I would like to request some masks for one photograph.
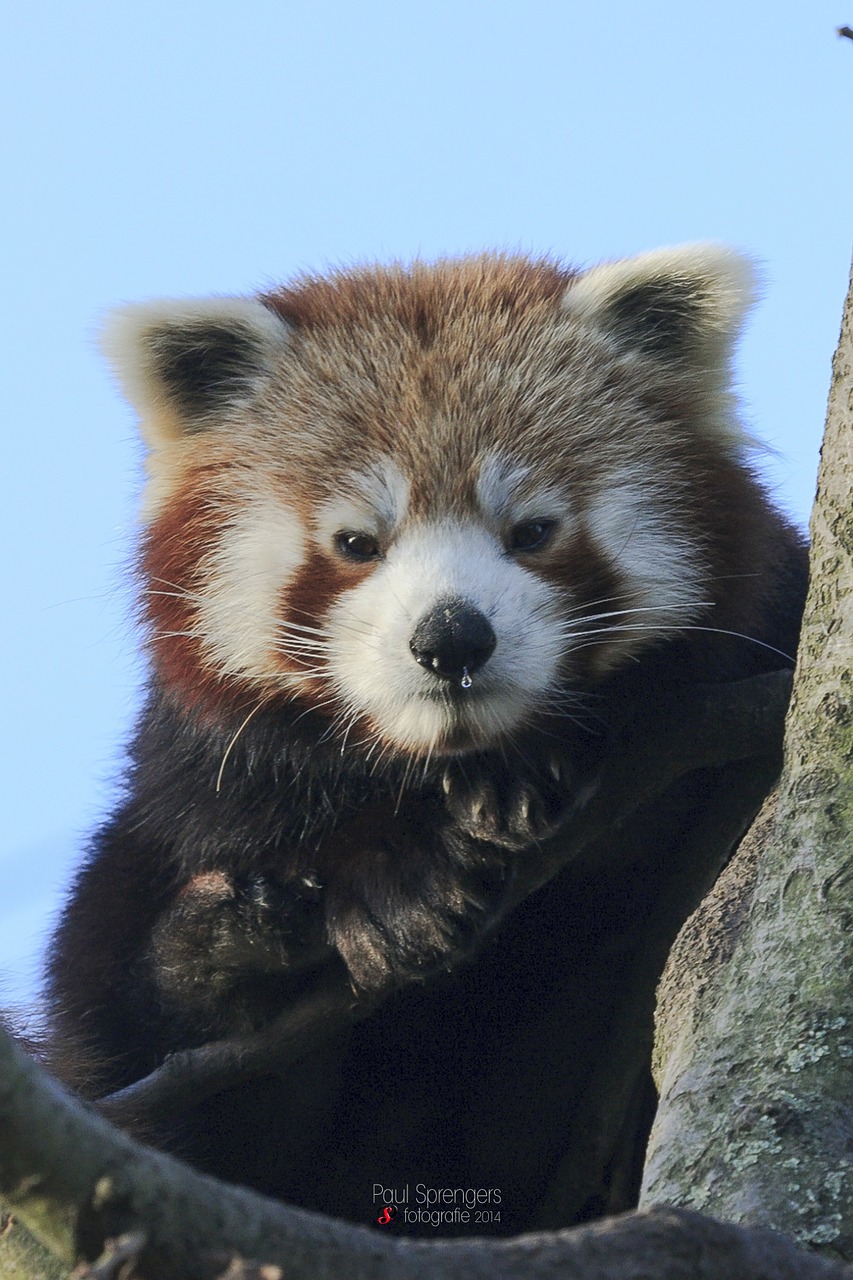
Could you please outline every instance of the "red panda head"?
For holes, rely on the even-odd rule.
[[[729,392],[730,350],[751,292],[751,269],[740,257],[712,245],[660,251],[575,274],[551,263],[496,256],[341,273],[256,297],[142,304],[115,313],[104,343],[141,418],[150,453],[141,563],[152,654],[160,679],[178,701],[198,714],[230,721],[260,705],[294,704],[341,742],[420,756],[491,746],[707,613],[732,569],[731,492],[746,475],[737,458],[745,443]]]

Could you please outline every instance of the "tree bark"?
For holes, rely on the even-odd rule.
[[[114,1280],[230,1280],[240,1276],[269,1280],[442,1280],[463,1275],[471,1280],[553,1280],[570,1275],[577,1280],[638,1280],[653,1273],[658,1280],[842,1280],[851,1270],[805,1253],[772,1232],[743,1230],[680,1211],[631,1214],[576,1230],[523,1236],[506,1241],[477,1240],[424,1242],[399,1239],[286,1206],[198,1174],[177,1160],[137,1144],[51,1082],[5,1033],[0,1032],[0,1129],[5,1157],[0,1165],[0,1195],[53,1259],[46,1269],[30,1255],[29,1270],[15,1270],[16,1261],[6,1250],[0,1256],[0,1276],[32,1279],[64,1276],[74,1261],[103,1259],[96,1268],[82,1267],[77,1276]],[[242,1268],[240,1257],[263,1265]],[[115,1237],[121,1239],[115,1266]]]
[[[734,1223],[767,1225],[837,1257],[853,1258],[853,1026],[848,988],[853,956],[853,673],[853,284],[851,279],[833,377],[812,528],[812,577],[786,734],[786,762],[778,793],[710,898],[686,927],[672,953],[660,989],[656,1062],[661,1100],[648,1151],[641,1204],[691,1207]]]

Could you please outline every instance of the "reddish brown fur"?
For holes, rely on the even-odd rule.
[[[325,277],[309,276],[262,296],[266,304],[286,321],[304,331],[365,326],[376,319],[384,325],[390,318],[418,336],[426,347],[443,323],[473,314],[506,316],[515,322],[531,310],[554,309],[575,273],[551,261],[495,255],[485,255],[462,260],[364,268],[351,272],[338,272]]]
[[[140,568],[144,583],[144,613],[148,628],[148,641],[159,676],[165,688],[183,707],[214,723],[230,713],[238,713],[257,701],[257,692],[235,679],[219,675],[205,658],[200,639],[196,634],[196,610],[192,596],[201,586],[199,564],[217,540],[222,525],[221,484],[224,464],[222,460],[197,467],[146,531],[141,547]]]
[[[354,586],[371,571],[370,563],[337,563],[330,557],[315,549],[310,551],[305,561],[282,593],[281,614],[284,625],[292,621],[297,627],[322,623],[330,607],[343,590]],[[339,709],[332,701],[332,691],[326,679],[314,676],[300,690],[299,701],[332,719]],[[282,668],[298,674],[307,667],[312,668],[317,665],[311,658],[297,659],[281,655]]]

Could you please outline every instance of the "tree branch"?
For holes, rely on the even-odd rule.
[[[740,1230],[681,1210],[631,1215],[568,1232],[524,1236],[506,1241],[478,1240],[423,1242],[397,1239],[292,1208],[200,1175],[175,1159],[137,1144],[51,1082],[5,1033],[0,1033],[0,1197],[66,1267],[79,1260],[111,1259],[106,1241],[134,1236],[134,1280],[214,1280],[234,1256],[278,1266],[283,1280],[331,1280],[346,1274],[348,1280],[441,1280],[464,1275],[472,1280],[555,1280],[570,1274],[578,1280],[635,1280],[653,1273],[660,1280],[718,1280],[723,1275],[748,1280],[849,1280],[850,1270],[805,1253],[772,1232]],[[254,1273],[235,1264],[232,1275]]]

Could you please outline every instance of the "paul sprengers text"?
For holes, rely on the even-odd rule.
[[[387,1226],[397,1223],[418,1224],[437,1228],[455,1225],[469,1225],[474,1226],[500,1223],[502,1195],[499,1188],[455,1187],[433,1187],[424,1183],[406,1184],[395,1188],[375,1182],[372,1189],[375,1221],[380,1226]]]

